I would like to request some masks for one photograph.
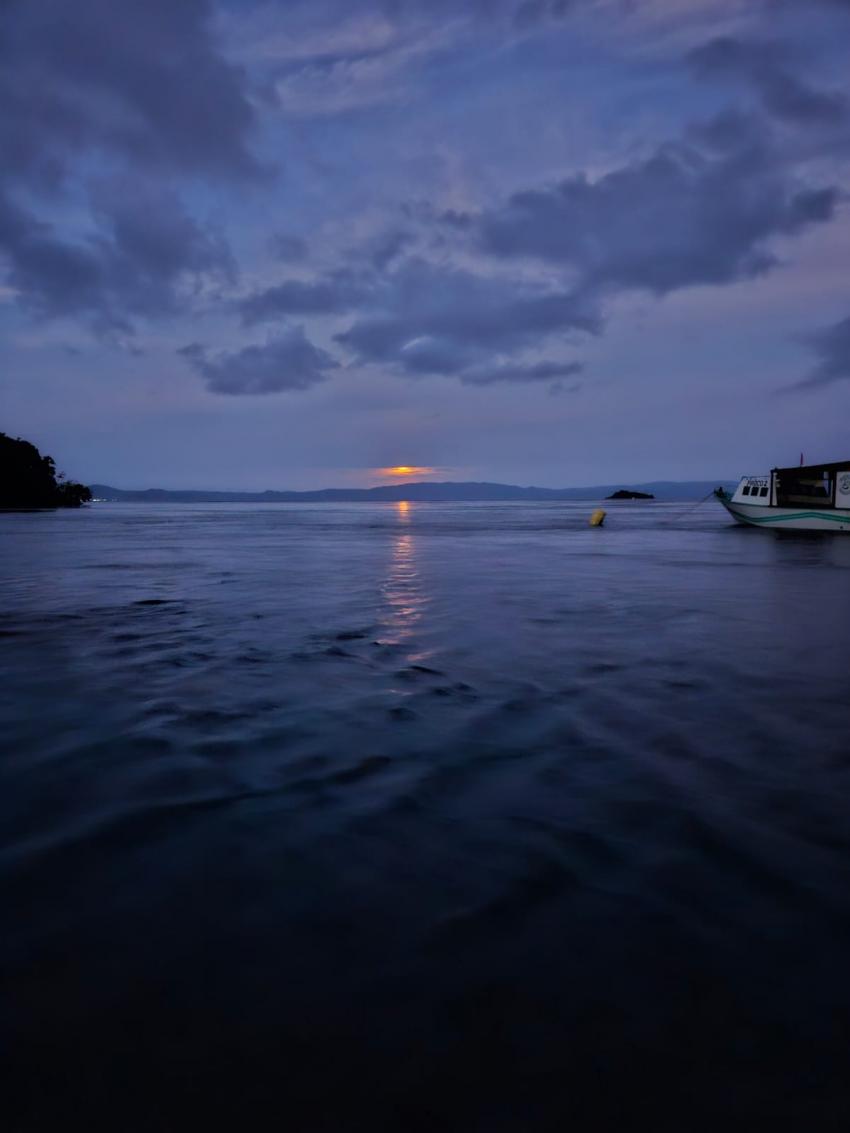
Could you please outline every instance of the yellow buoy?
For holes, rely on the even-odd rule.
[[[596,509],[592,514],[589,522],[591,527],[600,527],[603,525],[606,514],[605,510],[601,509]]]

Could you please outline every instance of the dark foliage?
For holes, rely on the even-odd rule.
[[[29,442],[0,433],[0,508],[33,508],[78,507],[92,498],[89,488],[79,483],[64,480],[61,473],[57,480],[54,460],[48,456],[42,456],[37,448]]]

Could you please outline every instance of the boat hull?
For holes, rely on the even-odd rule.
[[[850,532],[850,508],[813,509],[756,505],[734,502],[721,498],[720,501],[737,522],[758,527],[781,530]]]

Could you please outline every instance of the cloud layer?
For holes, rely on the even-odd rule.
[[[211,35],[212,7],[208,0],[120,0],[77,0],[72,6],[60,0],[14,0],[4,6],[4,35],[1,41],[4,174],[49,186],[73,175],[74,162],[85,152],[97,151],[147,171],[153,166],[190,173],[253,177],[260,168],[249,147],[255,117],[240,70],[225,59]]]
[[[622,296],[664,297],[697,287],[718,289],[760,279],[779,269],[793,242],[840,220],[842,163],[850,149],[847,79],[831,61],[829,37],[815,22],[844,20],[845,0],[824,0],[810,21],[788,0],[745,9],[740,4],[613,5],[596,0],[408,0],[395,4],[291,3],[136,0],[11,0],[0,42],[0,147],[0,252],[8,296],[36,327],[55,319],[76,322],[108,342],[168,325],[183,356],[211,393],[246,396],[304,392],[339,371],[354,383],[366,375],[422,379],[446,377],[468,387],[532,387],[594,376],[588,355],[607,334]],[[811,380],[825,384],[843,375],[841,324],[810,339],[822,359]],[[597,114],[593,144],[581,149],[569,99]],[[492,171],[465,162],[466,143],[491,157]],[[630,91],[646,98],[644,126],[633,125]],[[552,140],[535,149],[527,137],[533,123]],[[601,77],[580,63],[595,51]],[[675,85],[680,107],[665,93]]]
[[[770,40],[749,42],[729,37],[713,39],[690,52],[688,59],[697,74],[711,80],[723,79],[742,82],[751,86],[758,92],[766,110],[778,118],[802,125],[820,124],[833,125],[847,121],[848,101],[844,92],[818,89],[793,73],[791,67],[793,52],[783,44]]]
[[[676,144],[663,147],[645,161],[618,169],[593,182],[581,175],[550,189],[530,189],[514,195],[504,208],[484,214],[476,221],[483,249],[502,257],[532,256],[577,270],[583,290],[638,288],[662,295],[675,289],[700,284],[721,284],[761,274],[776,262],[766,243],[772,236],[797,234],[809,224],[826,222],[833,216],[838,195],[836,187],[805,188],[762,147],[747,147],[719,157],[706,155],[691,146]]]
[[[0,51],[0,152],[0,253],[6,261],[7,281],[25,307],[41,316],[82,316],[97,328],[130,328],[133,317],[173,314],[187,298],[206,287],[235,277],[235,265],[222,233],[198,216],[181,196],[181,184],[198,177],[235,182],[254,181],[264,172],[249,148],[255,117],[240,70],[224,58],[211,36],[212,7],[205,0],[124,2],[119,7],[105,0],[82,0],[70,6],[58,0],[13,1],[5,6]]]
[[[307,339],[302,326],[289,329],[262,345],[253,345],[237,351],[212,354],[198,344],[190,344],[179,351],[205,380],[208,388],[215,393],[230,395],[253,395],[306,390],[324,380],[329,372],[339,365],[329,353],[317,347]]]
[[[834,324],[809,335],[806,340],[818,359],[817,363],[809,375],[799,384],[798,388],[829,385],[841,381],[850,381],[850,316]]]

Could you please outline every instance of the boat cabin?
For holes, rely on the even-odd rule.
[[[850,460],[818,465],[785,468],[774,468],[768,476],[743,476],[732,497],[732,502],[767,507],[816,509],[821,510],[850,507]]]
[[[777,506],[788,507],[797,507],[804,506],[810,509],[834,508],[836,504],[836,490],[838,486],[838,477],[841,472],[848,473],[850,469],[840,465],[809,466],[773,470],[772,476],[774,481]]]

